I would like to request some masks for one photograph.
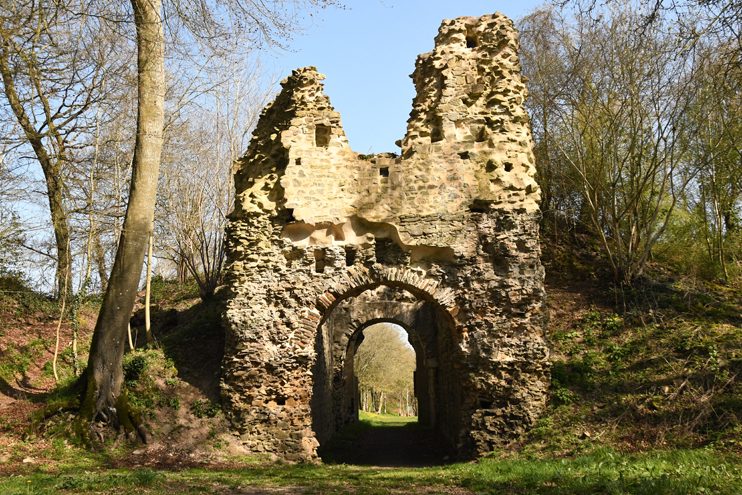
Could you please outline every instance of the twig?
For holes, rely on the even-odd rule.
[[[64,290],[62,296],[62,305],[59,319],[56,331],[56,339],[54,356],[53,361],[53,371],[55,382],[59,381],[56,364],[58,355],[60,335],[60,330],[64,315],[66,303],[67,294],[69,277],[69,271],[67,271],[65,278],[65,285]]]
[[[127,330],[128,336],[129,347],[131,351],[135,351],[135,348],[133,344],[132,338],[131,327],[130,322],[129,322]]]

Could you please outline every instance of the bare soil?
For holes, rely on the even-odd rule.
[[[148,372],[161,392],[161,400],[146,408],[145,423],[153,438],[149,445],[133,444],[125,447],[125,455],[111,455],[105,462],[106,466],[131,468],[146,467],[170,470],[204,467],[216,469],[232,467],[234,463],[231,459],[248,454],[221,412],[214,417],[198,417],[191,406],[197,402],[209,405],[220,403],[219,387],[221,359],[224,347],[224,334],[218,319],[183,335],[167,340],[183,326],[203,316],[203,312],[214,309],[204,305],[195,296],[174,300],[165,300],[154,306],[152,330],[158,346],[177,369],[176,383],[165,384],[165,377],[158,376],[158,369]],[[40,464],[51,470],[59,463],[60,455],[53,452],[51,438],[37,436],[33,442],[21,441],[30,424],[33,413],[43,408],[56,383],[44,366],[53,359],[57,322],[54,316],[39,313],[16,316],[18,310],[6,304],[0,310],[0,360],[12,360],[22,353],[31,360],[25,372],[16,374],[11,381],[0,379],[0,474],[20,473]],[[84,350],[91,338],[97,315],[93,308],[83,311],[78,346]],[[60,426],[72,424],[74,411],[61,411],[42,425],[41,433],[58,430]],[[140,349],[145,345],[142,306],[138,303],[132,321],[132,332]],[[71,344],[71,327],[66,321],[60,328],[60,353]],[[167,398],[177,398],[179,407],[170,407],[163,402]],[[70,365],[60,358],[58,366],[70,375]],[[80,358],[85,361],[87,356],[82,350]],[[115,432],[108,432],[109,436],[115,436]]]
[[[53,361],[55,349],[57,321],[54,316],[40,313],[25,315],[15,315],[13,307],[0,311],[0,360],[11,362],[18,359],[18,352],[30,354],[31,360],[25,373],[16,373],[13,380],[8,381],[0,377],[0,450],[14,437],[19,437],[30,423],[31,414],[45,406],[43,399],[55,386],[54,377],[45,370],[45,365]],[[88,312],[82,312],[79,336],[80,342],[89,340],[95,321],[95,315]],[[58,352],[61,353],[72,344],[72,332],[69,323],[65,322],[60,327]],[[58,367],[63,367],[64,358],[60,356],[58,360]]]

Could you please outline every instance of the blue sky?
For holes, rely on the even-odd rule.
[[[442,20],[463,16],[479,16],[499,11],[514,20],[525,15],[543,2],[534,0],[510,1],[427,0],[364,0],[355,2],[347,1],[347,10],[325,9],[312,17],[316,20],[302,35],[296,36],[292,44],[292,52],[277,57],[277,69],[284,78],[295,68],[315,65],[319,72],[326,75],[325,90],[336,110],[340,112],[349,143],[353,150],[362,153],[398,152],[394,142],[404,136],[415,89],[410,78],[417,55],[433,50],[435,37]]]

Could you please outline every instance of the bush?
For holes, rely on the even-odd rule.
[[[128,354],[124,357],[123,368],[125,381],[128,387],[133,387],[139,379],[142,372],[147,368],[148,364],[146,355],[142,354]]]
[[[197,399],[192,402],[191,407],[191,411],[196,417],[201,418],[206,418],[204,417],[212,418],[216,417],[221,411],[221,404],[215,403],[211,403],[210,401]]]

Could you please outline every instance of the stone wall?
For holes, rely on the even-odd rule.
[[[235,164],[236,203],[228,230],[228,283],[232,294],[224,318],[227,335],[222,391],[227,413],[251,450],[277,453],[288,460],[315,460],[317,446],[354,418],[352,369],[347,368],[363,330],[372,320],[400,323],[410,334],[419,358],[416,377],[428,409],[420,415],[438,427],[462,456],[478,455],[517,436],[535,421],[544,406],[549,379],[548,348],[542,333],[545,326],[543,275],[538,246],[539,189],[534,180],[532,141],[523,102],[527,93],[520,74],[517,37],[510,20],[499,13],[479,18],[464,17],[442,22],[433,52],[419,56],[412,77],[417,89],[406,137],[398,142],[402,154],[360,155],[349,149],[339,116],[323,93],[322,77],[313,67],[296,70],[282,82],[282,92],[263,112],[246,155]]]

